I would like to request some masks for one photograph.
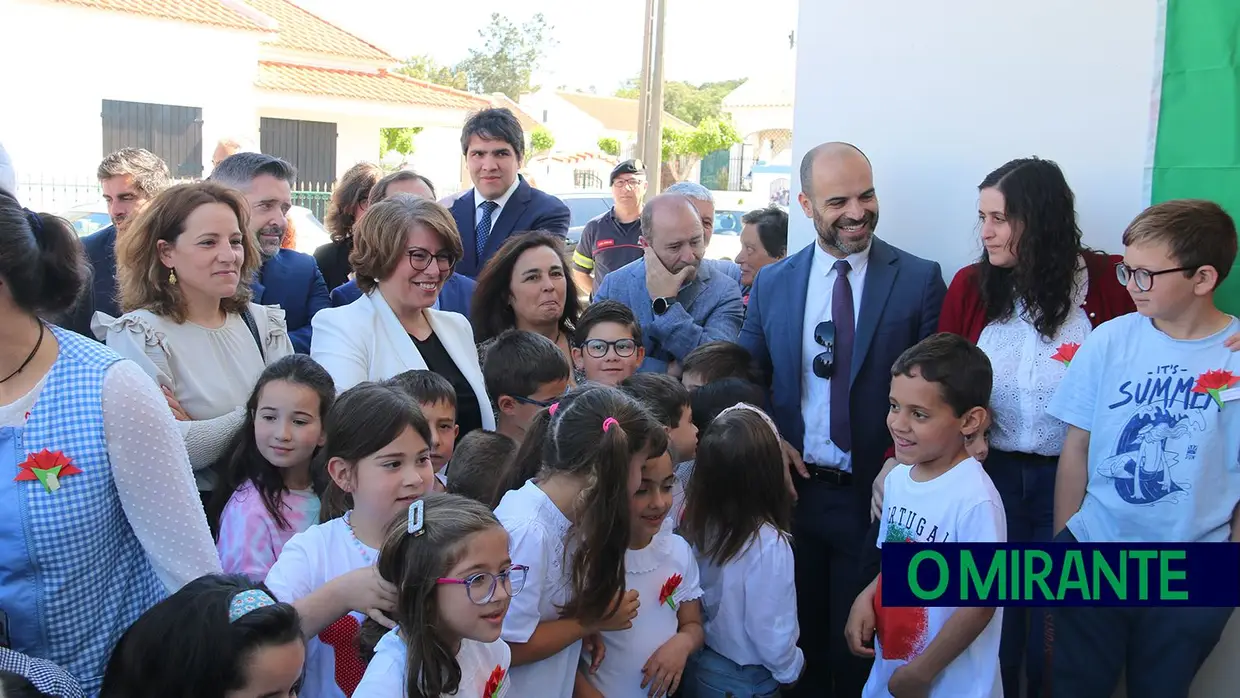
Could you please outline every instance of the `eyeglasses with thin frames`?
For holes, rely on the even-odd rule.
[[[1129,280],[1132,280],[1139,291],[1146,292],[1151,291],[1155,277],[1170,273],[1195,271],[1197,267],[1181,267],[1156,271],[1151,271],[1146,269],[1129,267],[1125,262],[1116,263],[1116,273],[1117,279],[1121,285],[1127,287]]]
[[[445,252],[433,254],[423,248],[411,248],[406,253],[409,264],[414,271],[421,272],[429,268],[432,260],[436,263],[439,270],[445,272],[452,270],[458,260],[454,256]]]
[[[554,398],[547,400],[540,400],[529,397],[525,397],[510,395],[513,400],[519,403],[544,408],[549,407],[559,401],[559,397]]]
[[[490,602],[494,597],[495,590],[499,584],[503,583],[510,597],[517,595],[523,588],[529,567],[521,565],[514,565],[507,570],[496,575],[484,572],[471,575],[463,579],[447,578],[438,578],[435,583],[440,584],[463,585],[470,601],[477,605],[484,605]]]
[[[824,347],[824,351],[813,358],[812,368],[814,373],[818,378],[829,379],[833,376],[834,360],[835,326],[832,320],[820,322],[815,328],[814,335],[815,342]]]
[[[633,356],[637,348],[637,344],[634,339],[627,338],[611,341],[599,339],[592,339],[585,342],[584,347],[585,351],[590,357],[598,359],[604,358],[607,354],[609,350],[614,348],[615,352],[618,357],[625,358]]]
[[[641,180],[618,180],[612,183],[613,188],[618,188],[630,190],[635,190],[641,187],[644,182]]]

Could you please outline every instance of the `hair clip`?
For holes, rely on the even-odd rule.
[[[240,592],[232,598],[229,608],[229,623],[234,622],[249,613],[258,609],[275,605],[274,599],[266,592],[261,589],[254,588]]]
[[[559,402],[555,402],[548,407],[549,416],[554,417],[559,407]]]
[[[415,537],[421,535],[424,531],[424,502],[420,498],[410,505],[408,512],[408,523],[407,532]]]
[[[33,234],[37,237],[42,233],[43,227],[41,216],[33,210],[22,208],[28,223],[30,226]]]
[[[619,426],[618,421],[613,417],[607,417],[602,423],[602,429],[604,433],[607,433],[612,426]]]

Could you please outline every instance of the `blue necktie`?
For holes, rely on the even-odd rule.
[[[492,201],[485,201],[480,205],[481,215],[476,226],[476,253],[479,266],[482,264],[484,253],[492,227],[492,216],[494,212],[498,207],[498,204]]]
[[[847,260],[839,260],[833,265],[837,274],[832,292],[832,317],[835,327],[835,341],[834,372],[830,381],[830,435],[832,443],[845,453],[851,452],[851,434],[849,414],[849,392],[851,376],[852,355],[855,331],[853,292],[847,276],[852,267]]]

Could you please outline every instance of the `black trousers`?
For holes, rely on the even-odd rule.
[[[799,645],[805,654],[806,668],[794,689],[786,694],[791,698],[858,698],[867,679],[872,661],[853,656],[845,644],[844,629],[852,604],[871,579],[863,579],[861,564],[863,547],[868,527],[865,513],[858,506],[854,485],[843,486],[815,480],[801,480],[794,520],[793,542],[800,637]]]

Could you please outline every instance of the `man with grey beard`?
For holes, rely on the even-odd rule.
[[[311,320],[319,310],[330,307],[330,297],[324,280],[313,257],[281,246],[288,227],[287,214],[291,207],[291,192],[296,173],[295,167],[283,160],[264,154],[246,152],[229,156],[217,165],[208,179],[239,190],[249,204],[250,212],[248,232],[256,237],[263,260],[255,278],[250,281],[254,302],[266,305],[278,305],[284,310],[290,339],[297,353],[309,353],[312,329]]]
[[[800,638],[806,669],[790,695],[818,698],[856,698],[865,684],[871,661],[853,656],[845,643],[844,626],[855,598],[873,578],[863,578],[861,562],[870,522],[871,486],[893,446],[886,422],[892,365],[902,352],[936,331],[946,289],[939,264],[913,256],[874,236],[880,213],[870,161],[856,146],[836,142],[819,145],[805,155],[800,168],[801,191],[798,200],[817,233],[815,242],[797,253],[763,268],[755,278],[739,343],[747,348],[769,378],[771,414],[788,446],[801,452],[802,459],[792,458],[798,500],[793,525]]]

